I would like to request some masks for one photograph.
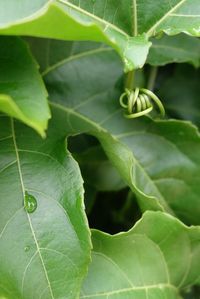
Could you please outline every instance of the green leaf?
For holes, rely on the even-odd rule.
[[[163,1],[162,3],[158,0],[148,0],[144,1],[140,0],[135,0],[137,7],[138,16],[137,19],[139,20],[138,25],[138,33],[146,32],[148,36],[154,35],[163,31],[167,34],[172,35],[177,34],[183,32],[192,35],[196,36],[200,36],[200,26],[199,28],[200,20],[200,4],[199,0],[181,0]]]
[[[154,1],[150,0],[146,1],[138,0],[117,0],[108,0],[86,0],[82,1],[74,0],[69,1],[65,0],[50,1],[38,0],[33,4],[26,5],[22,3],[19,11],[17,1],[11,5],[4,0],[1,6],[0,21],[0,33],[5,34],[23,35],[54,38],[68,40],[89,40],[105,42],[113,47],[121,56],[124,62],[126,71],[143,66],[147,56],[150,45],[147,38],[163,31],[168,34],[176,34],[183,32],[196,36],[200,36],[200,31],[199,27],[200,19],[200,7],[199,0],[181,0],[165,1],[161,6],[159,0]]]
[[[45,37],[68,40],[90,40],[104,42],[112,46],[122,57],[126,71],[136,68],[141,68],[144,64],[151,44],[147,39],[145,35],[133,37],[129,29],[127,34],[127,26],[123,24],[126,17],[126,11],[130,4],[124,6],[124,2],[119,1],[116,7],[116,0],[107,6],[106,1],[102,1],[98,3],[97,7],[93,9],[94,4],[91,0],[74,4],[73,1],[50,1],[38,0],[35,5],[26,5],[21,3],[20,13],[18,10],[18,3],[13,3],[11,8],[5,0],[1,6],[0,23],[0,34],[8,34]],[[84,8],[81,7],[83,4]]]
[[[121,233],[113,236],[94,230],[92,234],[93,245],[92,262],[90,266],[88,275],[84,282],[80,298],[102,299],[106,298],[129,299],[133,298],[138,299],[153,298],[180,299],[179,290],[188,286],[193,285],[200,275],[200,227],[187,227],[175,218],[160,212],[146,212],[143,216],[129,232],[125,233]]]
[[[65,140],[61,125],[59,132],[55,135],[55,125],[57,130],[61,124],[59,118],[50,123],[51,128],[48,132],[48,138],[43,140],[28,128],[2,114],[0,120],[1,131],[0,136],[1,145],[0,150],[0,254],[0,298],[14,298],[18,299],[31,298],[36,299],[41,298],[46,299],[67,298],[71,299],[78,298],[82,281],[87,271],[87,267],[90,260],[90,235],[84,211],[82,178],[77,164],[66,150]]]
[[[38,70],[38,67],[27,47],[23,41],[18,38],[12,37],[0,37],[0,70],[1,68],[0,77],[0,111],[18,119],[36,130],[40,135],[45,136],[45,131],[50,117],[50,113],[47,100],[47,93]]]
[[[200,127],[200,103],[199,99],[200,89],[199,81],[200,75],[200,70],[187,65],[180,65],[175,68],[173,75],[161,82],[160,82],[159,86],[158,93],[163,100],[168,115],[177,117],[183,119],[190,120],[196,124]]]
[[[160,65],[165,65],[169,63],[181,63],[186,62],[190,63],[196,67],[200,67],[200,39],[196,38],[182,34],[181,34],[176,36],[170,37],[166,35],[159,39],[152,39],[152,46],[149,53],[148,57],[147,62],[148,63],[155,66]]]
[[[136,194],[142,210],[151,209],[168,211],[175,214],[188,223],[198,224],[200,212],[199,202],[200,186],[199,178],[200,166],[200,136],[196,129],[190,123],[177,121],[154,121],[147,117],[135,120],[128,120],[123,117],[123,112],[119,104],[122,69],[121,65],[115,53],[101,47],[98,52],[86,52],[66,58],[50,66],[44,73],[44,78],[50,94],[51,106],[60,114],[60,118],[65,119],[66,126],[71,130],[71,134],[84,132],[96,136],[101,143],[109,159],[118,170],[121,176]]]

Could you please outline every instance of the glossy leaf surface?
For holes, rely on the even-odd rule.
[[[51,124],[51,128],[48,132],[48,138],[43,141],[33,131],[1,114],[0,121],[1,132],[0,137],[0,212],[0,298],[13,299],[25,299],[36,298],[47,299],[66,298],[73,299],[78,297],[82,281],[86,273],[90,257],[90,235],[86,219],[84,214],[82,178],[77,164],[66,150],[63,131],[54,135],[53,127],[59,127],[59,120]]]
[[[47,93],[38,70],[38,66],[32,56],[25,43],[18,38],[12,37],[0,37],[0,111],[5,113],[20,120],[33,128],[44,137],[50,115],[50,113],[47,101]]]

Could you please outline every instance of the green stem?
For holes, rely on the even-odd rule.
[[[133,36],[137,36],[138,34],[138,26],[137,22],[138,24],[137,11],[137,5],[136,0],[133,0],[132,11],[133,15],[132,19],[133,18],[132,30],[132,34]]]
[[[132,18],[133,22],[132,27],[132,36],[135,37],[138,35],[137,20],[137,5],[136,0],[133,0],[132,11]],[[135,71],[133,70],[129,72],[128,72],[126,77],[125,84],[125,89],[133,90],[135,86],[134,87]]]
[[[155,80],[156,82],[156,77],[158,72],[158,68],[156,67],[151,67],[150,74],[147,86],[147,90],[148,89],[152,91],[154,90]]]
[[[126,78],[125,84],[125,88],[128,88],[126,89],[132,90],[134,87],[134,81],[135,73],[133,69],[132,71],[128,72]]]

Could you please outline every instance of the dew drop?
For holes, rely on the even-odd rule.
[[[37,201],[35,197],[27,192],[25,192],[24,205],[25,210],[29,213],[33,213],[36,210],[37,206]]]

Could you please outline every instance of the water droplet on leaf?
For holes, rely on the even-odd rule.
[[[29,213],[33,213],[36,210],[37,206],[37,201],[35,197],[27,192],[25,192],[24,205],[25,210]]]

